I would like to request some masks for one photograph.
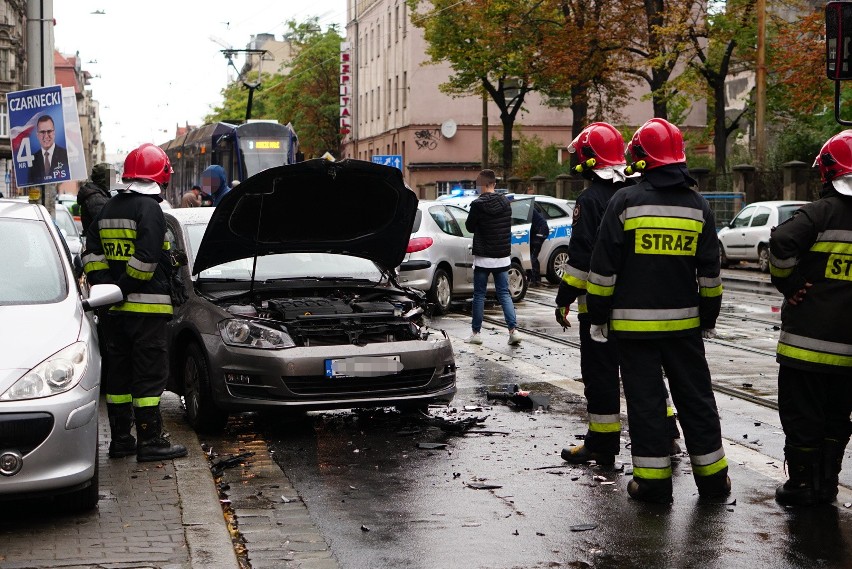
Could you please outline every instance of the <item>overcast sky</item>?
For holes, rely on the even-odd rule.
[[[346,0],[245,0],[241,1],[205,0],[147,0],[140,2],[121,0],[54,0],[55,46],[63,54],[79,53],[83,68],[93,75],[90,86],[94,98],[100,103],[103,139],[110,159],[122,159],[125,154],[143,142],[161,143],[173,138],[177,124],[199,125],[212,108],[221,102],[221,92],[232,74],[222,53],[223,44],[238,49],[245,49],[253,34],[272,33],[280,40],[287,20],[303,21],[318,16],[322,27],[338,22],[341,34],[345,34]]]

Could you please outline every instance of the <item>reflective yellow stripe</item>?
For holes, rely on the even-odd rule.
[[[674,415],[674,408],[670,405],[666,407],[666,416],[669,417],[673,417]]]
[[[635,235],[634,252],[638,254],[667,255],[694,256],[697,251],[698,233],[689,231],[665,229],[643,229],[636,229]]]
[[[700,296],[708,298],[721,296],[723,292],[723,287],[721,285],[714,287],[700,287],[699,290]]]
[[[125,302],[112,307],[109,311],[122,312],[128,312],[154,314],[173,314],[173,309],[172,305],[162,304],[134,303],[135,302]]]
[[[589,431],[594,432],[605,433],[620,432],[621,429],[620,422],[616,423],[605,423],[589,422]]]
[[[829,257],[827,262],[824,276],[827,278],[838,280],[852,281],[852,255],[832,254]]]
[[[99,232],[102,239],[106,238],[135,239],[137,235],[137,231],[135,229],[117,228],[101,228]]]
[[[625,231],[636,229],[678,229],[700,233],[703,228],[703,221],[673,217],[643,216],[641,217],[630,218],[625,221],[624,228]]]
[[[129,403],[133,400],[131,394],[127,394],[117,395],[106,394],[106,402],[113,404],[120,404]]]
[[[695,317],[686,319],[676,320],[612,320],[610,324],[611,329],[617,331],[642,332],[646,332],[677,331],[700,327],[700,317]]]
[[[670,466],[666,468],[650,468],[634,467],[633,473],[634,477],[650,480],[660,480],[670,478],[672,477],[672,470]]]
[[[612,296],[614,293],[614,286],[602,286],[588,281],[587,286],[587,292],[594,295],[601,296]]]
[[[167,251],[171,249],[171,243],[168,241],[164,241],[163,246],[163,250]]]
[[[814,243],[810,250],[817,252],[835,253],[852,255],[852,243],[824,241],[821,241]]]
[[[708,465],[700,466],[693,463],[692,466],[693,473],[697,476],[710,476],[720,471],[728,466],[726,457],[722,457],[722,458]]]
[[[563,282],[567,284],[576,288],[585,290],[587,287],[587,281],[579,279],[565,272],[562,277]]]
[[[154,275],[153,271],[149,272],[141,271],[136,269],[129,264],[126,267],[126,271],[127,275],[131,277],[139,280],[148,281],[152,279]]]
[[[783,356],[798,360],[821,364],[845,367],[852,367],[852,356],[839,355],[816,351],[792,346],[779,342],[777,348],[777,353]]]
[[[138,408],[145,407],[154,407],[159,405],[160,401],[160,397],[146,397],[142,398],[137,398],[133,399],[133,406]]]
[[[84,265],[84,272],[88,274],[88,273],[100,270],[107,270],[110,268],[106,262],[91,262]]]
[[[793,268],[785,269],[779,268],[772,264],[770,264],[770,274],[775,277],[784,278],[789,276],[793,272]]]

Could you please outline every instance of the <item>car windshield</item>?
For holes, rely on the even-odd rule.
[[[355,279],[379,282],[382,278],[382,274],[376,264],[369,260],[340,254],[313,253],[288,253],[267,255],[258,257],[255,277],[256,281],[287,279],[313,278],[332,279]],[[253,258],[244,258],[215,266],[201,272],[198,278],[209,279],[250,280],[252,275]],[[189,239],[193,259],[196,257],[207,224],[194,224],[184,227]]]
[[[778,210],[779,216],[779,225],[789,219],[796,211],[802,207],[802,204],[796,204],[792,205],[785,205],[779,206]]]
[[[63,230],[68,237],[78,237],[78,232],[71,215],[67,210],[55,209],[55,217],[58,227]]]
[[[0,305],[41,304],[58,302],[67,296],[68,286],[62,266],[57,247],[45,225],[38,221],[3,219],[0,223],[0,240],[5,246],[0,248],[0,265],[3,269],[0,273]]]

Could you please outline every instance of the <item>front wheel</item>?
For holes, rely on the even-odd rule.
[[[452,282],[447,272],[441,268],[437,268],[434,275],[432,286],[428,294],[428,299],[434,303],[436,316],[446,314],[449,310],[452,297]]]
[[[518,302],[522,300],[527,292],[528,284],[523,268],[520,263],[516,261],[512,261],[508,273],[508,287],[513,302]]]
[[[764,273],[769,272],[770,268],[769,255],[769,248],[765,245],[761,245],[758,250],[758,262],[759,270]]]
[[[568,249],[564,247],[558,247],[551,256],[548,263],[546,277],[550,283],[555,285],[560,283],[568,265],[569,258],[568,253]]]
[[[199,433],[218,433],[223,430],[229,415],[214,404],[210,382],[210,376],[207,361],[197,344],[190,344],[184,362],[184,401],[188,420],[191,426]]]

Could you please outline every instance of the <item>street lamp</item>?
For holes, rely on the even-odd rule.
[[[253,94],[255,90],[260,88],[261,83],[262,65],[265,56],[268,51],[260,49],[229,49],[221,50],[227,60],[229,65],[237,72],[238,78],[249,91],[246,113],[246,123],[251,117],[251,113],[253,101]],[[257,81],[252,83],[247,80],[248,72],[251,70],[250,59],[253,54],[258,54]],[[238,70],[233,60],[234,56],[238,53],[245,53],[247,58],[246,65],[243,66],[243,70]]]

